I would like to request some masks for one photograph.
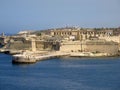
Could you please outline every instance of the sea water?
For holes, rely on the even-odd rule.
[[[10,55],[0,54],[0,90],[120,90],[120,57],[116,57],[100,58],[67,58],[69,57],[64,58],[48,59],[50,60],[41,61],[34,64],[17,65],[10,63],[12,62],[12,58]]]

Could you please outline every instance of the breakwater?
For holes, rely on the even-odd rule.
[[[113,56],[115,55],[111,55],[106,53],[98,53],[84,52],[75,53],[73,52],[70,53],[69,51],[69,53],[67,52],[53,51],[55,52],[36,52],[38,53],[32,52],[24,52],[23,54],[19,54],[13,55],[13,58],[12,63],[23,64],[36,63],[38,61],[47,60],[52,58],[65,57],[63,56],[74,57],[108,57]]]
[[[105,57],[116,56],[120,56],[119,52],[117,55],[112,54],[114,55],[106,53],[99,53],[85,52],[68,52],[54,51],[38,51],[34,52],[30,51],[24,51],[24,52],[21,50],[17,51],[15,50],[1,49],[0,52],[12,55],[13,59],[12,57],[12,63],[15,64],[27,64],[36,63],[36,62],[50,59],[54,58],[65,57],[63,56],[72,57]]]
[[[47,52],[42,53],[44,52],[40,53],[39,51],[39,53],[35,53],[27,52],[28,53],[24,52],[26,53],[13,55],[13,58],[12,63],[17,64],[23,64],[36,63],[38,61],[47,60],[48,59],[61,57],[70,55],[68,54],[70,53],[53,52],[49,53],[51,52],[47,53],[49,52],[45,53]]]

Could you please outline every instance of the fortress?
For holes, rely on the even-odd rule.
[[[109,37],[113,35],[113,30],[101,30],[87,29],[78,28],[72,27],[67,27],[65,28],[59,28],[52,30],[51,31],[51,35],[54,36],[59,36],[64,38],[65,37],[69,37],[69,39],[72,35],[74,39],[77,40],[82,40],[80,41],[92,38],[107,37]]]
[[[0,43],[3,47],[0,50],[0,52],[3,52],[13,54],[13,63],[34,63],[40,60],[43,60],[51,58],[67,56],[82,57],[91,57],[118,56],[120,55],[120,34],[119,32],[115,32],[115,30],[109,29],[94,29],[70,27],[66,27],[64,28],[57,28],[40,31],[31,31],[33,32],[27,31],[22,31],[16,35],[10,36],[6,36],[2,35],[0,38]]]
[[[35,32],[32,31],[32,33],[28,32],[29,33],[25,32],[24,31],[15,36],[7,37],[1,37],[1,41],[6,41],[7,39],[7,43],[4,47],[5,49],[14,50],[19,50],[26,51],[26,50],[34,52],[39,51],[57,51],[71,53],[92,52],[90,53],[105,53],[108,55],[114,55],[118,54],[119,49],[120,39],[119,35],[115,35],[114,32],[115,34],[114,30],[108,29],[98,29],[100,30],[95,29],[83,28],[70,27],[66,27],[64,28],[60,28],[44,30],[39,32],[39,34]]]

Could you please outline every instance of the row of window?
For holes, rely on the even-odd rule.
[[[72,32],[54,32],[54,35],[72,35]]]
[[[112,33],[106,32],[77,32],[77,34],[105,34],[110,35]],[[72,32],[54,32],[54,35],[72,35]]]

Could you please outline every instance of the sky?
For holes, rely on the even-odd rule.
[[[0,33],[4,32],[7,33],[16,33],[23,30],[42,30],[52,28],[62,27],[71,26],[84,27],[88,28],[107,27],[119,27],[120,25],[120,0],[0,0]]]

